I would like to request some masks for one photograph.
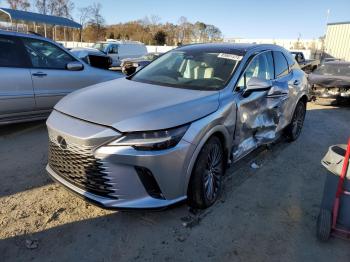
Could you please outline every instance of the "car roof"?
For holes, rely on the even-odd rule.
[[[237,54],[244,55],[249,51],[257,49],[258,50],[276,50],[281,51],[283,48],[279,46],[271,44],[262,44],[240,43],[204,43],[202,44],[193,44],[182,46],[177,48],[177,50],[190,51],[201,51],[205,50],[206,52],[227,53],[232,53]]]
[[[37,34],[31,33],[24,33],[12,31],[8,31],[2,30],[0,28],[0,35],[14,36],[21,37],[33,38],[48,41],[54,43],[57,45],[58,43],[49,38],[45,38],[44,36],[41,36]]]

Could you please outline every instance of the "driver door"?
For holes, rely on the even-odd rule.
[[[37,110],[43,110],[52,109],[53,107],[61,98],[69,93],[78,89],[89,85],[89,80],[92,76],[88,76],[85,70],[77,71],[70,71],[66,69],[67,64],[71,62],[77,61],[76,59],[63,49],[49,42],[32,38],[23,38],[23,42],[31,61],[32,66],[30,70],[33,84],[36,107]]]
[[[236,87],[237,95],[237,119],[235,137],[233,148],[233,155],[234,161],[244,156],[262,144],[271,141],[275,138],[276,129],[279,119],[277,111],[274,106],[278,106],[273,99],[268,98],[273,87],[269,90],[246,92],[247,85],[252,77],[264,80],[274,80],[274,65],[272,53],[271,51],[266,51],[254,56],[250,61],[240,78]]]

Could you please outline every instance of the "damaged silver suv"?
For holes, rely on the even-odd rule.
[[[222,44],[197,44],[178,48],[165,54],[130,77],[106,82],[77,91],[63,98],[55,107],[47,122],[49,137],[49,159],[47,170],[52,178],[84,198],[106,208],[162,208],[186,199],[190,205],[196,208],[206,208],[213,204],[220,195],[227,163],[237,161],[259,146],[276,140],[279,136],[284,135],[291,141],[297,139],[301,132],[306,111],[307,95],[307,81],[305,75],[289,52],[282,48],[274,45]]]

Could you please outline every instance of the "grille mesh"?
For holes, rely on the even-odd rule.
[[[113,189],[113,185],[109,184],[109,180],[103,163],[92,155],[92,149],[88,147],[79,146],[69,143],[67,149],[63,149],[50,139],[49,144],[49,166],[53,169],[56,174],[78,187],[93,194],[110,198],[117,198],[109,194],[116,192]]]

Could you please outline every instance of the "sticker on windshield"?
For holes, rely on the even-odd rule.
[[[228,59],[236,61],[238,61],[242,60],[243,57],[241,56],[235,55],[233,54],[221,53],[217,56],[220,58]]]

